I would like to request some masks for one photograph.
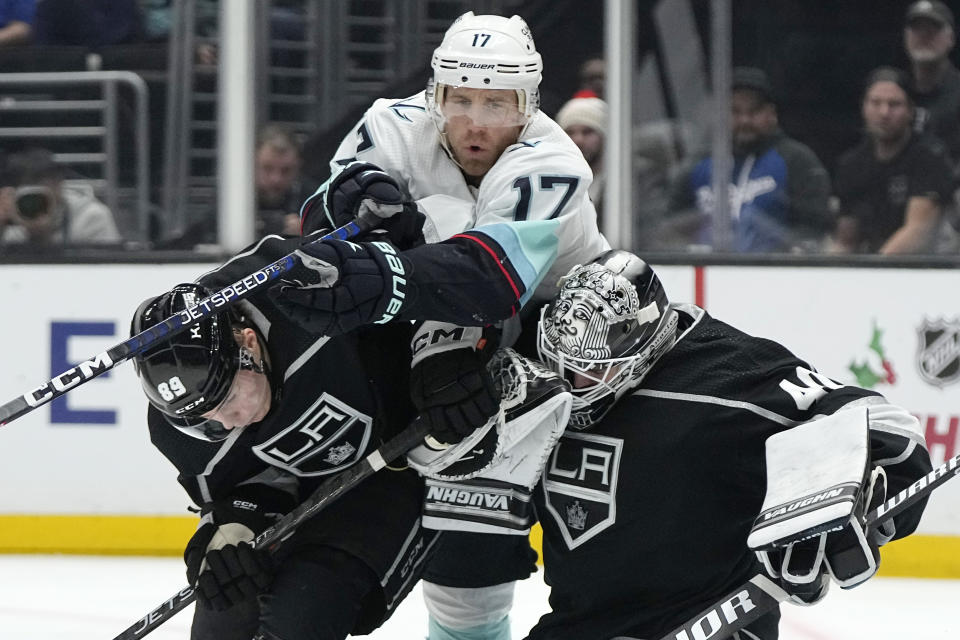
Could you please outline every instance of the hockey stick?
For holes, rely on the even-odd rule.
[[[419,419],[359,462],[324,482],[301,504],[270,527],[258,535],[253,546],[272,552],[278,547],[282,539],[291,534],[302,522],[318,513],[365,479],[422,442],[428,431],[424,424]],[[114,640],[136,640],[147,635],[195,600],[196,594],[194,587],[187,585],[114,638]]]
[[[295,266],[298,258],[292,253],[205,298],[194,305],[163,321],[156,324],[66,371],[26,393],[0,406],[0,426],[5,425],[117,366],[209,317],[225,310],[290,270]],[[374,227],[381,220],[372,213],[365,212],[356,219],[309,243],[314,244],[325,240],[336,239],[345,240],[356,236]]]
[[[678,628],[663,636],[660,640],[705,640],[711,638],[722,639],[729,638],[744,627],[772,610],[782,602],[790,598],[790,594],[771,580],[766,573],[760,572]],[[866,530],[875,528],[879,523],[897,515],[931,493],[935,489],[950,479],[960,474],[960,454],[958,454],[906,488],[885,501],[882,505],[866,514],[864,522]],[[639,640],[626,636],[619,636],[613,640]]]

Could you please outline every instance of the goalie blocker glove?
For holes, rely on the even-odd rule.
[[[257,595],[271,583],[273,576],[273,561],[267,553],[252,547],[257,534],[272,525],[281,514],[266,508],[267,500],[284,504],[285,511],[295,506],[291,495],[267,487],[249,486],[242,497],[236,496],[204,504],[200,525],[186,546],[184,556],[188,581],[195,586],[200,605],[219,611],[227,609]]]
[[[893,536],[882,527],[870,533],[864,526],[864,515],[883,502],[886,496],[886,478],[883,468],[869,469],[868,410],[862,407],[846,409],[772,436],[766,442],[767,493],[760,513],[748,538],[748,545],[755,551],[768,572],[792,595],[795,603],[811,604],[824,597],[831,577],[843,589],[855,587],[873,576],[879,567],[879,547]]]
[[[423,242],[422,230],[425,218],[414,202],[406,199],[397,181],[373,163],[355,161],[346,165],[319,187],[316,193],[306,200],[301,208],[301,235],[305,236],[320,229],[338,228],[362,216],[379,219],[378,227],[370,234],[383,234],[392,243],[405,249],[417,246]]]

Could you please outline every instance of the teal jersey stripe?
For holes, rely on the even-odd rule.
[[[500,245],[513,267],[520,277],[525,287],[525,291],[520,300],[521,306],[527,303],[558,255],[558,232],[561,222],[555,218],[551,220],[515,221],[478,226],[470,231],[481,232],[490,237]]]

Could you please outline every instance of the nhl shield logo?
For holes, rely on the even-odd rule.
[[[939,387],[943,387],[960,379],[960,318],[949,321],[942,319],[930,320],[924,317],[924,322],[918,329],[917,367],[921,378],[930,384]]]
[[[546,507],[570,549],[577,548],[616,522],[616,492],[623,441],[621,439],[586,433],[566,432],[553,451],[544,472],[543,485]]]

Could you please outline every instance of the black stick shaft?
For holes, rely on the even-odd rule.
[[[294,531],[299,524],[318,513],[365,479],[422,442],[427,433],[427,427],[418,420],[359,462],[321,484],[310,497],[272,526],[259,534],[255,540],[254,546],[271,552],[275,550],[282,539]],[[194,601],[197,596],[192,585],[181,589],[114,638],[114,640],[137,640],[144,637]]]
[[[137,355],[197,324],[207,318],[223,311],[262,288],[293,268],[298,259],[292,253],[226,287],[173,316],[145,330],[56,376],[52,379],[0,406],[0,427],[63,395]],[[358,218],[319,238],[311,243],[332,239],[344,240],[356,236],[372,227],[370,222]]]

